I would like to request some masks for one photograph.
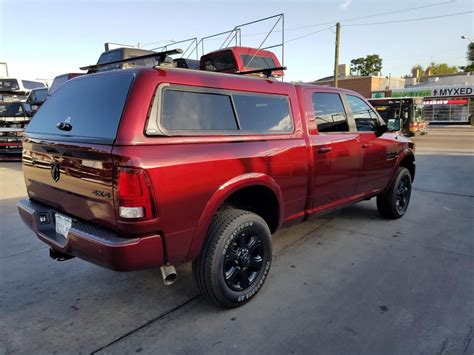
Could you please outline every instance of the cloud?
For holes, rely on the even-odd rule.
[[[340,9],[345,10],[351,5],[352,1],[353,0],[345,0],[344,2],[338,5],[338,6]]]

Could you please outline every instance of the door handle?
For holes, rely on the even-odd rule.
[[[364,143],[360,146],[363,148],[368,148],[372,147],[372,144],[370,143]]]
[[[320,147],[317,149],[318,153],[327,153],[331,151],[332,149],[332,147]]]

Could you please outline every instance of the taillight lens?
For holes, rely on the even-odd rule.
[[[129,168],[122,168],[122,167],[117,170],[118,174],[117,181],[117,195],[119,215],[121,218],[128,219],[149,219],[155,217],[155,211],[151,187],[149,179],[145,171],[141,169]]]

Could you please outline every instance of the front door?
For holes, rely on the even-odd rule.
[[[310,126],[310,141],[313,158],[313,189],[312,194],[313,198],[311,212],[316,212],[321,209],[328,208],[347,202],[355,194],[360,164],[358,135],[354,128],[350,126],[342,98],[338,92],[314,92],[307,93],[306,100],[311,102],[314,112],[308,115]]]
[[[378,191],[385,188],[388,183],[396,162],[397,154],[397,147],[390,135],[377,137],[375,133],[375,129],[381,122],[378,116],[366,102],[358,96],[345,94],[346,98],[356,125],[357,130],[359,134],[359,142],[361,154],[361,166],[357,188],[357,194],[364,194]]]

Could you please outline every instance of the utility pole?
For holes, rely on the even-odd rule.
[[[340,36],[340,22],[336,23],[336,34],[335,51],[334,70],[334,87],[338,87],[338,77],[339,71],[338,73],[339,59],[339,54]]]

